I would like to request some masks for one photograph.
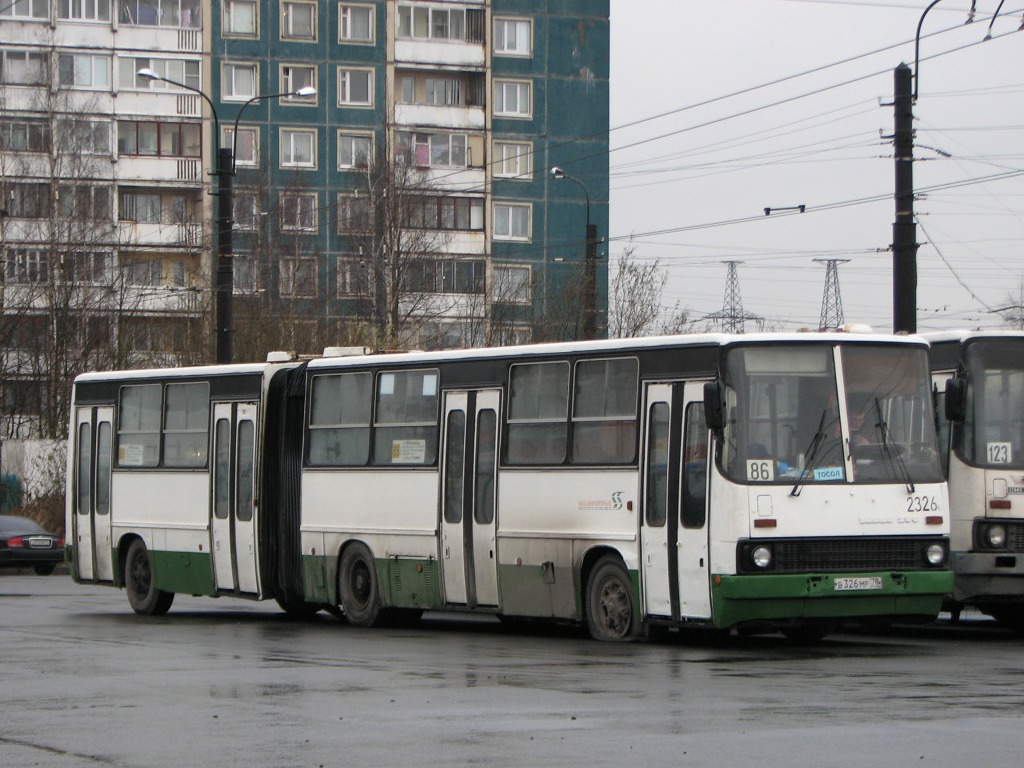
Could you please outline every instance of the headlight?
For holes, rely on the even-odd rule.
[[[766,569],[771,565],[772,559],[772,552],[770,547],[766,546],[759,546],[750,551],[751,562],[757,569]]]
[[[985,542],[990,548],[1001,548],[1005,547],[1007,539],[1005,526],[996,524],[987,527],[984,534]]]
[[[926,557],[929,564],[936,566],[943,564],[945,557],[945,549],[941,544],[935,543],[928,546],[926,553]]]

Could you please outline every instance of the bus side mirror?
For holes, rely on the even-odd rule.
[[[708,428],[715,433],[720,433],[725,425],[724,385],[719,381],[705,383],[703,393],[705,417]]]
[[[944,406],[946,420],[955,423],[962,423],[966,417],[967,399],[967,380],[962,378],[952,378],[946,381]]]

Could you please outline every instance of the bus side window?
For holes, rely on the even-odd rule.
[[[703,403],[693,402],[686,407],[685,433],[683,455],[681,521],[685,528],[703,528],[706,518],[706,483],[708,432]]]

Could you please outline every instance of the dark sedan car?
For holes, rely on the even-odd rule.
[[[33,568],[37,574],[44,575],[52,574],[58,564],[64,563],[64,539],[47,531],[34,521],[24,517],[8,515],[0,515],[0,568]]]

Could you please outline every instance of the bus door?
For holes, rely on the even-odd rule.
[[[255,403],[216,403],[214,407],[211,531],[215,584],[218,591],[232,591],[256,594],[258,590],[255,525],[255,423],[257,407]]]
[[[108,407],[78,409],[76,433],[76,474],[74,532],[67,532],[73,536],[78,577],[83,580],[113,581],[113,571],[110,514],[110,499],[112,452],[112,430],[113,408]]]
[[[442,473],[441,548],[441,565],[447,602],[471,606],[496,606],[498,602],[496,537],[496,479],[500,390],[464,391],[445,394]]]
[[[703,408],[703,382],[678,382],[666,384],[651,384],[646,387],[645,409],[642,540],[642,554],[645,604],[647,614],[674,618],[702,619],[711,617],[709,573],[707,510],[708,433]]]

